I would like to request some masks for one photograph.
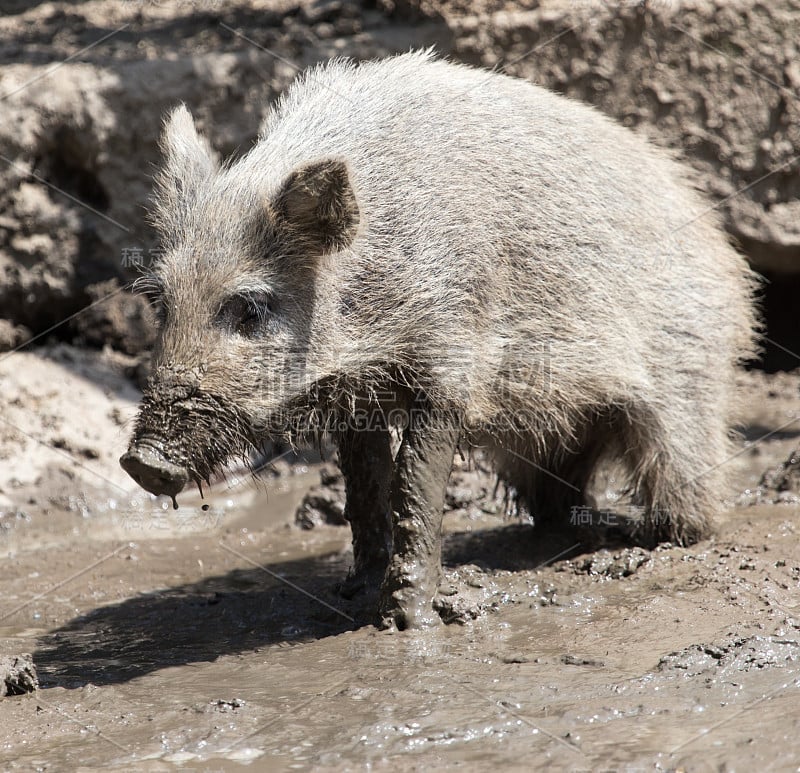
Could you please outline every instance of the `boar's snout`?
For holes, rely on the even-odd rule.
[[[148,445],[133,445],[120,459],[121,466],[142,488],[156,495],[166,495],[174,498],[185,486],[189,480],[189,474],[186,469],[169,461],[156,449]]]

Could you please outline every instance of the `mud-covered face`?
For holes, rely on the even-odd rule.
[[[207,481],[214,471],[236,456],[244,460],[267,439],[291,432],[291,408],[325,373],[309,367],[315,317],[315,293],[319,258],[349,245],[358,226],[358,212],[344,161],[328,160],[312,163],[295,170],[265,199],[247,186],[253,171],[238,168],[248,160],[221,171],[184,108],[178,110],[166,126],[164,142],[168,160],[159,180],[155,219],[165,241],[164,255],[151,274],[140,282],[155,308],[161,325],[154,353],[154,371],[143,398],[130,447],[120,463],[139,484],[152,493],[174,496],[190,481]]]
[[[234,456],[246,459],[253,448],[259,446],[268,432],[264,417],[272,414],[286,397],[280,383],[280,372],[285,371],[288,331],[282,328],[272,294],[252,288],[217,292],[190,286],[188,281],[170,283],[168,277],[151,277],[147,289],[159,316],[160,330],[154,354],[154,370],[141,403],[132,445],[147,449],[150,463],[159,454],[169,464],[185,470],[187,480],[206,481],[215,470]],[[148,478],[145,469],[130,470],[136,480],[155,493],[173,494],[160,483],[162,470]],[[179,474],[172,488],[183,478]]]
[[[246,251],[251,248],[244,241],[234,242],[227,252],[219,243],[216,251],[198,256],[193,240],[168,250],[152,275],[139,282],[154,306],[160,328],[154,352],[154,368],[139,410],[131,447],[122,464],[140,485],[154,493],[173,495],[188,481],[204,481],[234,456],[246,462],[254,449],[260,448],[266,440],[291,434],[291,404],[303,395],[319,374],[309,374],[308,359],[309,335],[314,314],[313,285],[302,271],[287,279]]]

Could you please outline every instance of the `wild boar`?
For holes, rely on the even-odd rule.
[[[190,481],[202,481],[232,457],[246,457],[270,438],[330,431],[338,444],[355,549],[350,589],[381,587],[378,611],[382,624],[400,628],[429,625],[438,619],[431,605],[440,577],[442,506],[453,455],[459,444],[483,448],[538,525],[569,517],[570,508],[582,503],[599,460],[613,458],[627,467],[642,539],[691,543],[707,534],[722,498],[733,416],[735,368],[756,351],[753,273],[727,241],[710,206],[668,154],[588,106],[516,79],[438,60],[428,52],[357,64],[340,60],[311,70],[293,84],[270,111],[254,147],[236,163],[221,164],[183,106],[171,112],[163,133],[164,166],[158,177],[153,217],[164,241],[164,255],[145,282],[162,312],[153,373],[122,465],[145,489],[174,496]]]

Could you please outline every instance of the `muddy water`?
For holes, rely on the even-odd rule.
[[[717,537],[688,549],[666,546],[650,551],[611,544],[601,550],[586,531],[547,536],[494,515],[448,515],[446,598],[459,622],[427,632],[388,633],[353,622],[354,611],[333,590],[349,567],[348,534],[341,526],[302,531],[292,525],[292,512],[317,473],[310,472],[266,481],[258,491],[241,484],[215,491],[205,512],[198,497],[187,496],[177,513],[137,494],[86,494],[67,509],[34,507],[2,518],[0,541],[6,564],[0,582],[0,653],[32,652],[43,684],[39,693],[0,700],[0,767],[12,770],[92,770],[110,767],[141,770],[350,769],[483,768],[593,770],[600,768],[714,770],[796,769],[800,756],[800,553],[798,508],[781,504],[733,509],[722,519]],[[768,462],[782,458],[799,438],[787,429],[736,458],[738,488],[752,486]],[[791,404],[755,402],[751,432],[757,436],[785,423]]]

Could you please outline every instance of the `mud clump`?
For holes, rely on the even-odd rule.
[[[560,657],[560,662],[565,665],[579,666],[602,667],[605,665],[605,661],[599,659],[566,653]]]
[[[294,520],[296,525],[305,530],[309,530],[322,525],[343,526],[348,523],[345,517],[345,481],[341,473],[334,466],[326,465],[320,471],[320,483],[313,487],[306,495],[296,511]]]
[[[512,594],[507,590],[511,572],[488,572],[476,565],[463,565],[453,569],[445,570],[443,574],[443,581],[433,601],[433,607],[445,623],[463,624],[477,619],[488,611],[496,611],[501,604],[510,602]]]
[[[752,636],[735,639],[718,644],[696,644],[662,657],[656,669],[661,672],[681,672],[688,677],[704,674],[726,678],[736,673],[778,667],[786,667],[791,663],[800,659],[800,642],[773,636]]]
[[[633,575],[643,566],[651,561],[651,552],[640,547],[630,547],[617,552],[613,552],[607,549],[602,549],[590,555],[578,559],[565,561],[558,567],[558,571],[568,571],[578,575],[583,574],[610,579],[621,579]]]
[[[782,504],[797,505],[800,501],[800,448],[794,450],[786,460],[778,465],[765,471],[755,489],[746,491],[740,496],[738,501],[740,505]]]
[[[35,665],[30,654],[22,654],[15,656],[0,656],[0,697],[11,695],[20,695],[33,692],[39,688],[39,681]]]

